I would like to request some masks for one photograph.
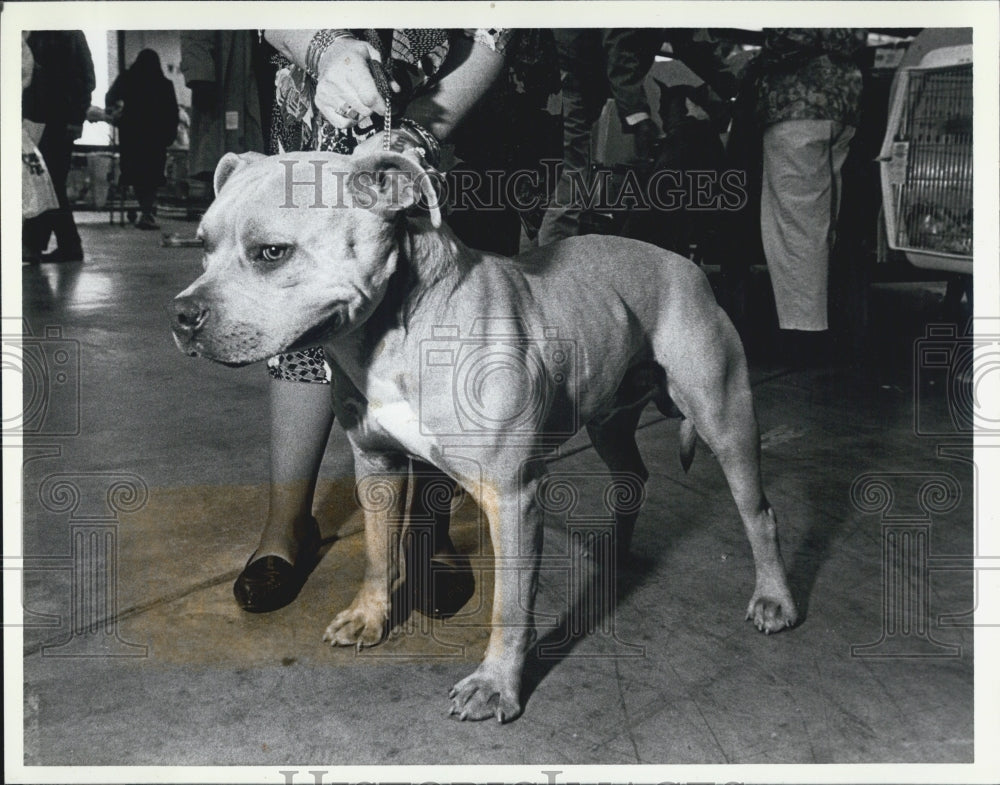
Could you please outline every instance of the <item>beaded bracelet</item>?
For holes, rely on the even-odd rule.
[[[419,139],[425,151],[425,158],[431,165],[437,167],[440,163],[441,147],[440,143],[432,133],[415,121],[406,117],[402,117],[399,121],[399,127],[407,130],[413,135]]]
[[[341,38],[347,37],[354,38],[353,34],[349,30],[343,29],[327,29],[317,31],[311,39],[307,49],[305,60],[305,70],[314,79],[319,80],[319,61],[322,55],[333,42]]]

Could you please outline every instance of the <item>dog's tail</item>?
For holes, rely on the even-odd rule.
[[[681,420],[679,428],[679,455],[681,464],[685,473],[687,473],[694,459],[697,435],[694,425],[690,419],[685,418]]]

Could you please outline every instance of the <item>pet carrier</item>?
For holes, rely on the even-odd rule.
[[[954,46],[930,51],[917,66],[904,68],[897,74],[887,128],[880,156],[886,240],[890,248],[904,252],[908,260],[917,267],[961,273],[972,273],[973,205],[972,100],[972,46]]]

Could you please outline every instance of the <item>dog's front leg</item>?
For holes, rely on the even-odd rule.
[[[513,720],[522,713],[521,683],[526,657],[535,640],[533,609],[537,589],[543,530],[543,514],[536,497],[541,471],[540,466],[526,482],[524,474],[502,486],[473,490],[478,502],[488,518],[495,562],[495,575],[491,633],[483,661],[475,671],[452,688],[450,714],[462,719],[479,720],[495,717],[500,723]]]
[[[400,579],[400,557],[399,538],[403,536],[406,503],[407,461],[393,456],[374,456],[355,451],[356,486],[358,500],[364,511],[366,566],[362,587],[349,607],[337,615],[326,629],[323,640],[335,645],[364,647],[376,645],[386,636],[390,611],[391,595]]]

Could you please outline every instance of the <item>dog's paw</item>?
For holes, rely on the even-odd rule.
[[[798,614],[794,603],[788,595],[783,599],[777,599],[771,596],[755,594],[748,605],[746,619],[752,620],[757,629],[766,634],[777,632],[796,625]]]
[[[489,672],[482,664],[476,671],[456,684],[449,693],[451,700],[449,715],[461,720],[482,720],[494,718],[500,723],[509,722],[517,718],[522,712],[518,694],[519,686],[515,679],[513,683]]]
[[[335,646],[355,646],[359,649],[366,646],[374,646],[383,640],[387,631],[388,608],[379,604],[356,601],[351,606],[337,615],[326,628],[323,640]]]

